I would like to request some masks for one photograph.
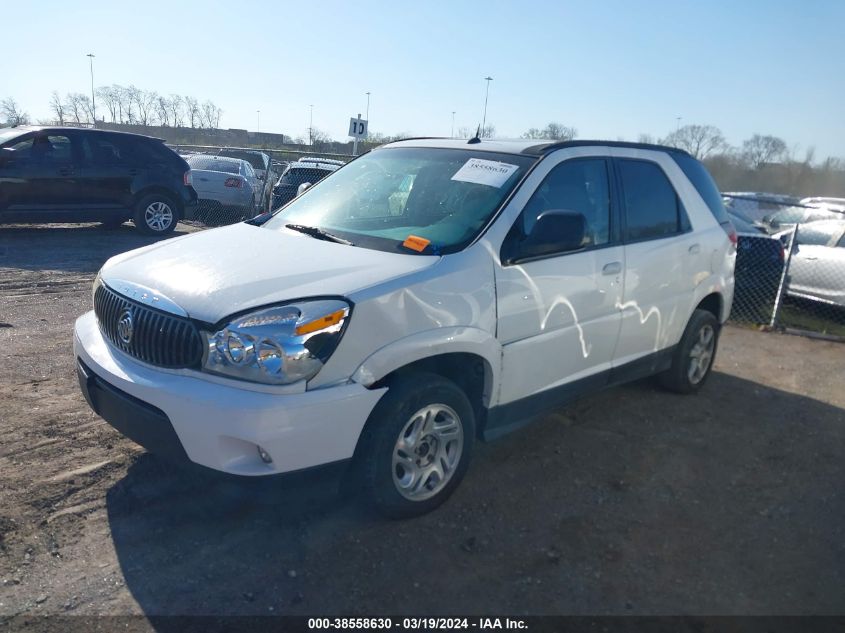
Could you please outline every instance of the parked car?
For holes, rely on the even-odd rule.
[[[315,158],[302,158],[297,161],[290,163],[272,190],[272,199],[270,209],[275,210],[286,204],[297,196],[300,186],[304,184],[313,185],[341,167],[344,163],[338,160]]]
[[[762,222],[769,227],[770,232],[778,232],[791,227],[795,225],[823,220],[833,220],[842,219],[845,215],[835,210],[823,207],[789,207],[763,217]]]
[[[724,192],[723,196],[724,204],[728,210],[742,215],[753,222],[760,222],[766,216],[783,210],[793,206],[800,206],[800,200],[796,197],[778,194],[759,192]]]
[[[845,306],[845,219],[833,219],[813,222],[799,225],[796,237],[796,245],[790,261],[787,291],[789,296]]]
[[[737,233],[738,238],[735,271],[735,290],[733,308],[737,317],[743,320],[757,320],[763,323],[771,314],[771,308],[775,300],[782,275],[785,259],[784,243],[777,237],[769,235],[764,228],[729,210],[728,215]]]
[[[268,477],[320,466],[356,478],[367,497],[389,517],[427,513],[447,498],[466,473],[476,439],[497,437],[583,393],[656,373],[676,393],[700,390],[711,370],[721,326],[731,309],[736,237],[713,181],[702,164],[683,151],[660,146],[607,142],[562,142],[417,139],[391,143],[367,153],[314,186],[274,214],[111,258],[100,270],[94,286],[94,310],[76,320],[74,342],[81,388],[92,408],[125,435],[159,453],[236,475]],[[390,202],[410,178],[412,185],[399,210]]]
[[[186,159],[192,170],[192,179],[199,198],[194,217],[209,223],[229,223],[253,217],[257,211],[257,196],[256,191],[260,191],[260,184],[250,163],[244,160],[201,154],[195,154]]]
[[[162,235],[172,232],[186,211],[196,204],[197,195],[191,184],[190,170],[187,162],[158,139],[141,135],[101,130],[59,127],[23,126],[0,129],[0,223],[39,222],[61,222],[65,223],[100,222],[108,226],[118,226],[130,218],[141,233]]]
[[[252,167],[260,183],[255,189],[257,205],[262,209],[265,209],[271,194],[271,185],[281,172],[275,172],[275,177],[273,170],[271,157],[267,153],[256,150],[252,150],[229,148],[224,148],[218,152],[218,155],[247,161]]]

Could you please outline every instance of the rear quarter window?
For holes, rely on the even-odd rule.
[[[730,219],[724,206],[722,197],[712,177],[704,166],[697,160],[688,155],[671,153],[672,157],[698,192],[713,215],[720,224],[728,223]]]

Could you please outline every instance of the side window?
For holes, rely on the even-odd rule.
[[[626,213],[626,240],[639,240],[656,239],[679,233],[688,227],[688,220],[675,190],[665,173],[656,163],[639,160],[618,160],[622,182]]]
[[[29,165],[45,165],[62,164],[72,162],[73,156],[70,139],[66,135],[50,134],[41,134],[24,140],[10,146],[14,151],[12,162]]]
[[[124,161],[119,148],[110,138],[97,134],[86,137],[86,157],[93,165],[122,165]]]
[[[549,210],[562,210],[578,212],[585,216],[587,225],[586,246],[596,246],[608,243],[610,239],[610,200],[607,164],[604,159],[574,159],[565,161],[554,167],[529,200],[515,225],[524,237],[530,234],[538,216],[543,212]]]
[[[827,226],[822,227],[809,225],[799,225],[797,237],[797,243],[800,245],[818,245],[825,246],[832,240],[835,227]]]

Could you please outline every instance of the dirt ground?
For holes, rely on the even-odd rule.
[[[387,522],[371,514],[355,498],[339,498],[315,486],[291,490],[278,485],[240,485],[218,477],[172,469],[124,438],[89,411],[77,387],[71,344],[72,321],[90,308],[91,279],[108,256],[150,242],[127,226],[117,229],[53,226],[0,228],[0,619],[17,614],[450,614],[844,614],[845,605],[845,345],[726,327],[714,374],[699,396],[669,395],[645,381],[597,394],[499,441],[480,446],[467,477],[450,501],[433,514],[411,521]]]

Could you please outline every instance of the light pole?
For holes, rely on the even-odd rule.
[[[455,115],[457,113],[454,111],[452,111],[452,116],[451,133],[450,138],[454,138]]]
[[[96,114],[95,97],[94,88],[93,65],[93,59],[96,55],[90,53],[86,55],[89,57],[90,68],[91,84],[92,112],[92,117],[94,126],[96,123]]]
[[[371,92],[367,91],[369,92],[366,92],[367,98],[367,102],[365,118],[368,122],[369,118],[369,114],[370,98]]]
[[[486,118],[487,108],[489,93],[489,88],[490,82],[494,79],[488,75],[485,79],[486,83],[487,81],[486,87],[485,102],[484,106],[483,121],[481,131],[481,136],[484,137],[484,132],[486,125]]]
[[[676,133],[679,132],[680,122],[682,118],[682,117],[678,116],[680,117],[676,117]]]
[[[313,147],[313,104],[310,104],[309,133],[309,146]]]
[[[260,135],[260,109],[255,111],[257,112],[257,135],[261,136]]]

